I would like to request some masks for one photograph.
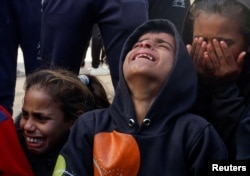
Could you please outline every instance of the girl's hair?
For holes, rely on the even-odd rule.
[[[86,76],[89,82],[86,84],[87,83],[82,81],[88,88],[92,93],[94,97],[95,101],[95,108],[105,108],[109,106],[110,104],[105,90],[101,83],[97,78],[97,77],[87,74],[84,75],[85,76]],[[83,76],[83,75],[82,75],[81,75],[78,77]]]
[[[202,12],[213,13],[217,13],[225,17],[235,21],[239,24],[241,32],[244,36],[248,45],[250,44],[250,9],[249,9],[241,4],[235,0],[195,0],[193,4],[191,5],[190,10],[189,19],[193,22],[196,17]]]
[[[33,73],[28,75],[25,82],[24,87],[25,93],[32,87],[36,87],[36,88],[45,90],[49,96],[51,96],[54,102],[58,103],[60,109],[64,112],[64,116],[65,120],[76,120],[80,114],[94,109],[101,108],[105,108],[109,106],[109,102],[105,90],[102,85],[98,79],[92,76],[88,75],[89,80],[89,84],[85,85],[78,77],[78,76],[67,70],[58,68],[56,69],[52,69],[48,70],[46,69],[37,71]]]

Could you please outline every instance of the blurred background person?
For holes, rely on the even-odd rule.
[[[12,114],[13,103],[14,101],[15,90],[17,71],[17,59],[18,49],[20,45],[24,57],[24,61],[25,71],[26,75],[30,74],[40,66],[41,62],[39,55],[40,43],[41,13],[41,1],[23,0],[1,0],[0,3],[0,61],[0,82],[2,83],[0,87],[0,104],[3,106]]]
[[[68,69],[78,74],[80,69],[83,53],[88,46],[89,41],[91,37],[93,25],[98,24],[101,32],[108,61],[113,86],[116,87],[119,79],[119,71],[118,67],[119,63],[119,58],[122,46],[129,34],[139,25],[148,19],[148,0],[135,0],[131,1],[125,0],[94,1],[70,0],[44,0],[42,7],[43,12],[42,15],[41,50],[41,55],[43,60],[48,63],[48,66],[57,65]]]

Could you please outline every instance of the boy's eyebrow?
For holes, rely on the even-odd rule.
[[[175,49],[175,48],[171,43],[160,38],[156,38],[158,39],[154,40],[158,43],[163,43],[168,44],[174,51]],[[144,38],[144,39],[139,40],[135,43],[137,43],[141,42],[145,40],[150,40],[148,38]]]
[[[174,51],[175,49],[175,48],[171,43],[160,38],[158,38],[156,39],[157,43],[165,43],[169,45]]]

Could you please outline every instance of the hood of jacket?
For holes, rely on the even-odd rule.
[[[250,1],[248,0],[238,0],[238,2],[245,6],[248,10],[249,9],[250,12]]]
[[[161,132],[174,120],[183,114],[187,113],[194,103],[196,98],[197,76],[188,53],[184,44],[175,26],[170,21],[162,19],[150,20],[144,23],[135,30],[128,38],[124,44],[120,59],[119,70],[119,82],[115,94],[114,99],[109,109],[109,113],[116,124],[121,130],[132,133],[136,129],[147,131],[148,133],[153,132]],[[176,53],[172,69],[159,92],[155,100],[144,119],[147,119],[147,123],[142,123],[141,127],[140,129],[136,119],[135,110],[130,93],[130,91],[126,83],[123,72],[123,63],[127,54],[132,48],[142,34],[143,35],[152,29],[163,29],[174,36],[176,44]],[[118,118],[122,118],[122,120],[117,120]]]

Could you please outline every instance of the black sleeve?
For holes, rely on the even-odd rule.
[[[243,160],[250,160],[250,125],[250,105],[245,109],[247,109],[245,114],[245,118],[244,118],[241,120],[237,129],[237,133],[236,140],[237,148],[236,159]]]
[[[217,87],[213,92],[212,99],[211,112],[212,116],[210,117],[209,117],[211,122],[214,126],[224,141],[229,151],[230,157],[235,158],[236,146],[236,138],[237,128],[239,123],[241,119],[244,115],[246,108],[244,101],[244,97],[240,96],[240,91],[236,83],[231,83],[233,84],[229,84]]]

